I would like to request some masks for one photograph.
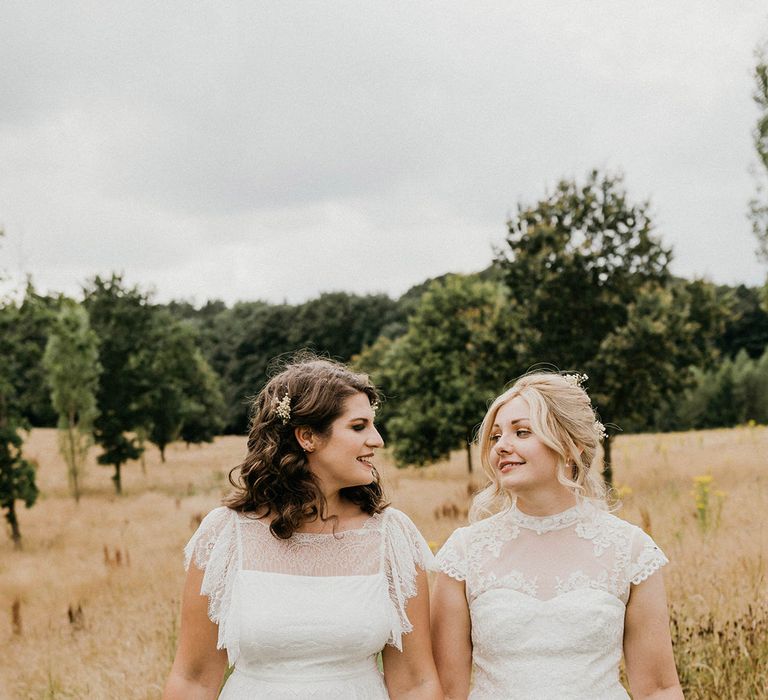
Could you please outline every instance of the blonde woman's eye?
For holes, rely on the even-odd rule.
[[[526,429],[518,429],[516,432],[517,437],[523,438],[531,435],[531,431],[530,431]]]
[[[489,439],[492,442],[497,442],[500,438],[501,436],[498,434],[493,434],[495,435],[491,435]]]

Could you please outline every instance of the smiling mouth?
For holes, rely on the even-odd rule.
[[[502,462],[499,466],[501,473],[507,473],[512,470],[525,464],[525,462],[517,462],[505,461],[507,462]]]
[[[358,457],[357,460],[367,467],[372,468],[374,467],[373,460],[372,462],[373,455],[367,455],[362,457]]]

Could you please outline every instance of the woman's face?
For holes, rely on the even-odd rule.
[[[342,413],[332,424],[328,435],[316,442],[313,450],[307,454],[310,469],[320,481],[324,492],[330,494],[343,488],[370,484],[374,479],[374,450],[383,446],[383,440],[373,424],[374,414],[367,396],[360,392],[347,398],[343,405]]]
[[[496,470],[501,487],[517,494],[528,494],[537,490],[548,490],[561,486],[557,479],[558,454],[544,443],[532,432],[530,418],[530,409],[527,401],[520,396],[516,396],[498,409],[490,436],[491,444],[489,454],[490,465]]]

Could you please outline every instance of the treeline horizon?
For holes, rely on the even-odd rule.
[[[341,290],[321,293],[300,303],[239,300],[229,305],[216,297],[197,304],[181,298],[159,303],[152,301],[152,293],[137,286],[124,286],[121,273],[112,273],[111,278],[93,277],[84,285],[84,294],[91,284],[108,282],[142,296],[149,307],[168,312],[171,317],[193,329],[195,343],[221,382],[229,384],[229,392],[222,386],[222,394],[228,397],[227,420],[221,428],[221,434],[243,434],[247,428],[247,402],[265,382],[271,368],[277,367],[294,353],[304,350],[349,363],[381,337],[395,339],[407,331],[409,316],[415,311],[422,296],[432,285],[441,285],[452,278],[491,281],[499,276],[493,264],[477,273],[446,273],[414,285],[397,298],[385,293],[358,294]],[[728,312],[721,334],[714,341],[722,364],[759,360],[768,347],[768,313],[761,304],[763,288],[742,283],[735,285],[702,282],[712,288]],[[47,339],[45,325],[66,301],[84,302],[62,293],[38,293],[30,276],[23,294],[0,299],[0,308],[15,305],[33,326],[25,344],[32,361],[41,358]],[[57,419],[46,383],[28,366],[25,373],[28,385],[22,414],[30,427],[56,427]],[[238,365],[247,359],[257,373],[251,374]],[[546,359],[508,378],[507,383],[534,366],[548,364]],[[677,277],[675,282],[684,284],[703,280]],[[549,369],[577,370],[581,368],[558,368],[550,362]],[[226,338],[218,337],[220,332],[227,332]],[[662,430],[662,425],[646,427]]]
[[[740,284],[736,287],[674,277],[668,268],[673,254],[655,233],[647,202],[631,202],[620,175],[592,171],[584,181],[564,180],[537,202],[520,206],[507,223],[507,237],[488,268],[473,274],[446,274],[415,286],[396,299],[384,294],[324,293],[302,304],[209,301],[199,306],[181,300],[155,304],[147,290],[125,284],[119,275],[92,278],[84,287],[82,299],[36,292],[30,281],[21,299],[0,299],[0,499],[16,539],[15,500],[31,505],[38,496],[33,466],[23,458],[23,428],[57,426],[75,497],[86,454],[95,442],[98,463],[112,467],[115,489],[120,494],[122,466],[142,456],[147,443],[157,445],[163,459],[167,444],[209,442],[220,433],[246,433],[250,402],[282,360],[303,349],[339,360],[369,374],[384,396],[376,420],[399,466],[428,464],[464,447],[469,471],[473,471],[471,441],[490,401],[515,378],[534,368],[588,374],[586,388],[607,431],[603,441],[605,479],[612,481],[611,445],[619,432],[662,431],[731,426],[740,423],[768,423],[768,315],[764,290]]]

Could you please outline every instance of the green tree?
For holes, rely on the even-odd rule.
[[[218,387],[218,379],[196,346],[197,332],[189,322],[179,322],[174,320],[166,310],[158,310],[155,314],[150,342],[145,347],[146,358],[143,363],[147,368],[147,389],[143,396],[143,419],[147,427],[147,438],[160,449],[161,459],[165,463],[165,452],[167,445],[182,437],[188,442],[211,441],[224,424],[221,418],[223,403]]]
[[[226,408],[220,386],[221,382],[219,378],[199,351],[195,351],[192,360],[194,364],[194,375],[195,380],[187,389],[183,420],[180,437],[187,445],[213,441],[215,437],[221,433],[224,427],[224,417]]]
[[[768,345],[763,355],[756,361],[755,377],[756,375],[756,395],[755,414],[753,418],[756,422],[764,425],[768,425]]]
[[[326,353],[345,362],[367,345],[372,344],[380,334],[381,329],[402,319],[395,301],[383,294],[362,296],[343,292],[323,293],[322,295],[296,307],[291,329],[290,341],[292,348],[309,347],[321,353]]]
[[[273,305],[262,302],[242,302],[237,304],[228,312],[217,317],[215,324],[217,336],[222,339],[211,362],[212,367],[222,377],[225,400],[227,407],[225,431],[243,434],[247,429],[249,397],[254,396],[266,382],[269,367],[274,358],[294,349],[291,337],[291,325],[295,317],[294,307],[287,305]]]
[[[23,441],[19,432],[28,425],[22,415],[18,394],[13,380],[19,363],[20,347],[15,330],[18,326],[19,309],[10,302],[0,306],[0,356],[4,360],[0,364],[0,506],[10,527],[15,548],[20,549],[22,545],[22,539],[16,511],[16,502],[20,501],[28,508],[34,504],[38,495],[33,465],[22,457]]]
[[[213,366],[214,358],[221,347],[226,347],[229,338],[220,337],[216,330],[217,319],[222,315],[226,315],[229,310],[223,301],[216,299],[207,301],[199,307],[185,301],[171,301],[165,307],[175,319],[190,323],[196,329],[196,344],[208,362]],[[213,369],[219,374],[221,368],[217,367]]]
[[[534,362],[551,362],[565,369],[584,367],[596,354],[604,337],[625,322],[628,304],[634,300],[638,290],[649,282],[666,283],[670,278],[668,267],[671,254],[653,234],[647,203],[635,205],[628,201],[620,176],[605,175],[592,171],[583,185],[573,181],[562,180],[552,193],[533,206],[518,205],[517,214],[509,220],[505,246],[495,258],[509,289],[512,306],[519,309],[533,331],[529,339],[528,353]]]
[[[745,350],[741,350],[733,360],[733,394],[735,413],[735,420],[733,424],[745,424],[752,420],[758,422],[760,418],[762,401],[767,387],[760,374],[758,361],[752,360]]]
[[[705,362],[705,354],[710,346],[707,334],[702,332],[702,325],[692,319],[690,297],[685,287],[677,285],[663,287],[657,284],[650,284],[639,290],[633,302],[628,305],[626,321],[604,337],[596,358],[587,363],[592,397],[602,415],[621,422],[622,430],[645,430],[653,425],[655,416],[653,408],[675,399],[691,382],[690,365]],[[603,443],[606,481],[612,481],[611,450],[613,437],[610,433]]]
[[[742,285],[734,287],[722,286],[717,287],[718,302],[726,313],[724,329],[715,340],[718,350],[725,356],[733,357],[744,348],[752,359],[759,358],[768,344],[768,312],[761,304],[761,292],[759,288]]]
[[[753,132],[753,140],[761,169],[757,172],[758,184],[758,190],[756,196],[750,203],[750,216],[754,233],[758,242],[758,253],[768,262],[768,191],[766,186],[768,171],[768,44],[758,48],[756,55],[756,64],[754,72],[755,87],[752,95],[760,113]]]
[[[78,503],[81,495],[81,481],[88,452],[93,442],[93,423],[98,414],[96,395],[101,369],[98,357],[98,337],[91,328],[85,308],[71,300],[65,300],[49,336],[43,360],[53,405],[58,414],[59,449],[67,465],[70,487],[74,498]]]
[[[472,471],[470,443],[490,399],[497,393],[502,382],[501,376],[514,367],[514,362],[499,364],[501,339],[505,338],[515,326],[506,314],[507,305],[501,287],[497,284],[458,275],[453,275],[429,285],[409,320],[407,333],[394,340],[384,337],[355,359],[356,366],[368,371],[383,390],[387,399],[377,420],[383,422],[398,463],[420,465],[446,457],[453,449],[466,448],[468,469]]]
[[[227,409],[225,431],[240,433],[246,431],[248,420],[248,398],[256,394],[265,383],[274,359],[302,348],[308,348],[346,362],[368,344],[372,344],[382,331],[388,328],[397,334],[406,319],[399,303],[384,295],[356,295],[343,292],[326,293],[301,305],[271,304],[262,301],[237,303],[232,309],[217,310],[213,315],[205,306],[197,312],[177,304],[173,313],[196,317],[204,328],[204,341],[201,346],[212,368],[221,378]]]
[[[51,328],[55,320],[61,301],[60,297],[53,297],[39,294],[29,280],[26,286],[24,295],[19,305],[16,323],[11,331],[17,339],[17,358],[15,374],[12,380],[16,388],[20,410],[24,419],[34,426],[49,427],[56,425],[57,414],[53,407],[47,385],[45,372],[42,361]]]
[[[521,206],[509,222],[505,248],[497,254],[496,264],[501,268],[513,309],[528,332],[523,352],[528,364],[547,362],[565,370],[579,370],[590,375],[589,387],[604,423],[639,427],[653,420],[653,402],[680,390],[689,380],[689,366],[709,352],[717,321],[716,306],[707,306],[705,313],[692,314],[692,298],[710,299],[711,292],[698,285],[687,289],[674,284],[668,269],[671,253],[654,234],[647,203],[635,204],[628,199],[620,176],[591,172],[584,184],[563,180],[552,193],[533,206]],[[611,481],[610,457],[612,432],[604,442],[607,481]]]
[[[31,463],[22,457],[22,446],[23,442],[19,434],[19,428],[6,416],[1,415],[4,410],[2,404],[6,398],[0,395],[0,508],[5,509],[5,517],[10,526],[12,539],[16,548],[21,550],[22,544],[22,539],[16,512],[16,501],[21,501],[28,509],[34,504],[38,495],[38,489],[35,480],[35,470]]]
[[[85,291],[84,304],[89,314],[92,327],[99,337],[99,356],[102,367],[97,394],[98,417],[94,421],[94,438],[104,451],[97,457],[100,464],[113,466],[114,472],[112,479],[118,494],[122,492],[121,469],[125,461],[139,459],[143,451],[134,432],[146,423],[142,410],[144,404],[141,397],[146,393],[148,371],[143,361],[147,356],[143,349],[152,333],[152,310],[147,296],[135,287],[129,288],[124,285],[121,276],[113,275],[109,280],[96,276]]]
[[[683,429],[701,429],[734,426],[752,421],[763,424],[768,423],[768,347],[759,359],[751,359],[745,350],[741,350],[734,359],[726,357],[716,366],[706,370],[694,369],[694,384],[684,392],[681,400],[676,403],[678,426]]]

